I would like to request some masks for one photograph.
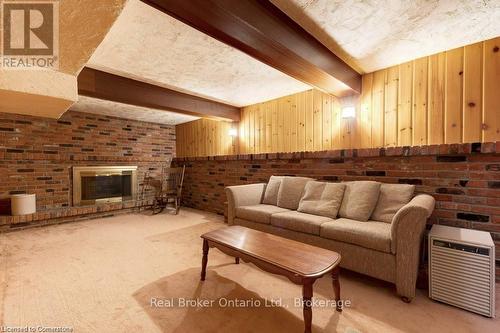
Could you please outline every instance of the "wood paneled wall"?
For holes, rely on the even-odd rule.
[[[317,90],[311,90],[250,106],[242,109],[239,135],[240,153],[290,152],[326,150],[339,148],[349,143],[352,127],[349,122],[341,119],[340,114],[341,110],[339,100],[332,96]]]
[[[232,128],[238,129],[238,123],[233,123],[224,121],[220,121],[202,118],[194,121],[182,124],[176,126],[176,157],[183,157],[204,156],[227,155],[231,155],[238,154],[238,139],[229,135],[229,130]]]
[[[340,99],[313,90],[242,108],[240,127],[240,152],[245,153],[311,151],[345,148],[365,148],[471,142],[490,142],[500,140],[500,37],[419,59],[364,75],[362,93],[357,100]],[[342,105],[356,104],[356,119],[342,119],[341,114]]]
[[[372,73],[363,76],[363,92],[360,103],[361,121],[361,134],[363,138],[360,143],[360,147],[397,146],[471,142],[487,142],[500,140],[500,54],[497,50],[500,46],[500,38],[491,40],[436,54]]]
[[[424,145],[450,143],[500,141],[500,37],[490,40],[425,57],[362,76],[363,87],[361,96],[341,99],[315,90],[311,90],[242,108],[238,142],[227,143],[227,130],[218,130],[222,134],[220,143],[212,138],[214,130],[207,129],[207,122],[201,120],[178,126],[178,156],[200,156],[224,154],[228,151],[245,154],[275,152],[316,151],[334,149]],[[342,119],[341,114],[342,105],[356,105],[356,117],[352,119]]]

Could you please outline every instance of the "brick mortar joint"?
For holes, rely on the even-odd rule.
[[[291,152],[281,153],[277,152],[271,153],[260,153],[248,154],[226,155],[198,156],[190,157],[174,157],[173,162],[210,161],[226,161],[233,160],[256,161],[270,159],[284,160],[297,159],[314,159],[337,158],[378,157],[399,157],[422,156],[449,156],[472,155],[499,155],[500,151],[495,151],[495,147],[500,141],[494,142],[449,144],[418,146],[408,146],[381,148],[361,148],[318,151]],[[491,150],[484,151],[481,149],[478,151],[473,151],[472,146],[480,143],[480,147],[491,145]]]
[[[109,159],[109,156],[100,156],[103,158],[95,159],[68,159],[64,158],[58,159],[40,159],[34,158],[30,159],[24,158],[22,159],[5,157],[1,160],[6,161],[15,161],[19,162],[28,163],[32,161],[43,162],[93,162],[91,161],[98,162],[106,162],[110,163],[115,162],[129,162],[152,163],[157,163],[168,162],[164,159],[148,160],[138,158],[136,159],[129,159],[125,158],[117,159]],[[174,157],[170,158],[174,160]]]

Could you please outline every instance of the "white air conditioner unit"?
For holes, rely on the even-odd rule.
[[[495,316],[495,248],[490,233],[474,230],[450,227],[439,225],[434,225],[429,234],[429,297],[435,300],[450,304],[491,318]]]

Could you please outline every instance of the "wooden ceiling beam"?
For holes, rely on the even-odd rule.
[[[340,97],[361,92],[361,75],[322,44],[299,25],[268,0],[141,0],[144,2],[208,35],[251,56],[264,63],[303,82]]]
[[[78,93],[81,95],[96,98],[143,107],[171,111],[179,113],[202,117],[239,121],[240,117],[240,109],[237,107],[169,89],[143,82],[85,67],[78,76]]]

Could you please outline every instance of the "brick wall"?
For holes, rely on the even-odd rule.
[[[495,143],[482,143],[377,149],[342,150],[318,152],[205,157],[175,159],[174,164],[186,164],[186,175],[183,196],[183,205],[223,214],[225,198],[224,186],[262,182],[267,182],[271,175],[300,175],[328,181],[357,180],[367,179],[390,183],[402,183],[415,184],[418,192],[431,194],[436,200],[436,208],[428,224],[436,223],[491,232],[497,245],[497,253],[500,253],[500,142]]]
[[[58,120],[37,117],[0,113],[0,196],[19,193],[36,193],[38,214],[20,217],[0,216],[0,230],[29,223],[41,223],[46,220],[74,216],[78,216],[128,208],[134,203],[120,204],[110,204],[87,207],[72,207],[72,190],[71,167],[90,165],[138,165],[138,182],[141,182],[146,172],[158,176],[163,166],[168,166],[175,153],[175,127],[71,111],[66,113]]]

